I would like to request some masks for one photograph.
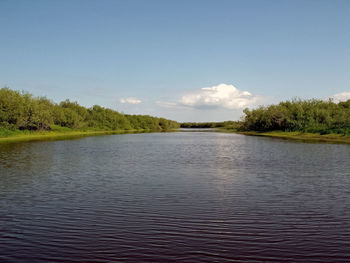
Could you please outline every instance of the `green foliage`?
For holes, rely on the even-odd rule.
[[[331,100],[327,101],[318,100],[314,99],[310,100],[299,100],[295,99],[291,101],[282,102],[277,105],[271,105],[267,107],[260,107],[253,110],[245,109],[244,112],[245,115],[241,127],[242,130],[251,131],[272,131],[276,130],[287,131],[298,131],[325,134],[335,133],[342,134],[348,134],[350,130],[350,100],[345,102],[335,103]]]
[[[90,108],[85,108],[77,103],[66,100],[58,104],[51,101],[44,97],[34,97],[30,94],[23,92],[15,91],[5,87],[0,90],[0,132],[8,134],[13,130],[43,130],[66,131],[73,129],[86,130],[86,129],[99,130],[131,130],[135,129],[164,130],[178,128],[179,124],[177,122],[161,118],[139,115],[125,115],[109,109],[96,105]]]
[[[51,125],[50,128],[51,131],[56,132],[70,132],[73,130],[67,127],[63,127],[58,125]]]

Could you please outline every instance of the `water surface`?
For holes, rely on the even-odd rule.
[[[132,134],[89,137],[77,140],[0,144],[0,262],[350,262],[350,145],[341,145],[293,142],[274,139],[212,132]]]

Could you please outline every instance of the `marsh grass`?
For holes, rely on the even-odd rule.
[[[70,139],[89,136],[106,135],[118,134],[139,133],[158,132],[155,130],[145,129],[123,130],[82,130],[60,129],[63,127],[57,128],[59,129],[48,131],[31,131],[23,130],[25,131],[15,130],[10,130],[0,129],[0,143],[20,142],[25,141],[34,141],[57,140]]]
[[[238,132],[234,130],[230,131],[233,132],[240,134],[252,136],[259,136],[277,138],[282,139],[293,140],[297,140],[307,142],[318,142],[333,143],[350,144],[350,137],[349,135],[330,133],[332,134],[327,134],[296,132],[275,131],[267,132],[256,132],[252,131],[242,132]],[[229,132],[229,130],[224,130],[225,132]]]

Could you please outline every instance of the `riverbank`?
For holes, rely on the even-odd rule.
[[[72,139],[81,137],[103,135],[121,134],[134,133],[139,133],[156,132],[155,130],[143,129],[134,129],[132,130],[105,130],[97,131],[99,130],[76,131],[73,130],[69,131],[17,131],[10,134],[5,135],[0,135],[0,143],[20,142],[29,141],[38,141],[53,140]]]
[[[253,131],[241,132],[234,130],[225,129],[221,129],[221,131],[226,132],[233,132],[239,134],[250,136],[257,136],[277,138],[281,139],[296,140],[308,142],[318,142],[333,143],[350,144],[350,136],[348,135],[336,134],[329,134],[323,135],[314,133],[292,132],[277,131],[265,132],[257,132]]]
[[[57,140],[72,139],[82,137],[104,135],[122,134],[139,133],[161,132],[165,130],[138,129],[128,130],[67,130],[61,131],[16,131],[9,133],[0,133],[0,143],[22,142],[27,141],[36,141]],[[316,142],[333,143],[350,144],[350,136],[338,134],[332,134],[322,135],[313,133],[291,132],[276,131],[266,132],[259,132],[251,131],[241,132],[234,129],[217,128],[215,129],[207,129],[213,132],[217,131],[222,132],[227,132],[250,136],[258,136],[301,141],[308,142]],[[205,129],[201,129],[200,131],[207,130]],[[181,132],[183,130],[176,130]]]

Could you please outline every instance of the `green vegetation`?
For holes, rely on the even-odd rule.
[[[113,110],[96,105],[90,108],[85,108],[77,103],[67,100],[57,104],[44,97],[36,97],[26,92],[15,91],[5,87],[0,90],[0,138],[17,137],[15,138],[46,136],[58,136],[60,133],[65,134],[93,134],[110,132],[115,131],[119,132],[124,131],[165,131],[178,128],[180,126],[177,122],[165,119],[143,115],[130,115],[122,114]]]
[[[265,107],[260,107],[254,110],[244,109],[244,115],[241,122],[236,122],[234,126],[223,126],[221,130],[235,132],[247,135],[272,137],[286,139],[293,139],[307,141],[318,141],[336,143],[350,143],[350,100],[345,102],[335,103],[331,100],[327,101],[317,100],[296,100],[282,102],[277,105],[272,105]]]
[[[244,111],[245,115],[241,124],[240,131],[257,131],[261,132],[274,131],[281,131],[310,133],[327,134],[333,134],[331,133],[347,135],[350,133],[350,100],[345,102],[335,103],[331,100],[327,101],[318,100],[312,99],[314,100],[295,100],[282,102],[277,105],[271,105],[267,107],[262,107],[252,110],[245,109]]]

